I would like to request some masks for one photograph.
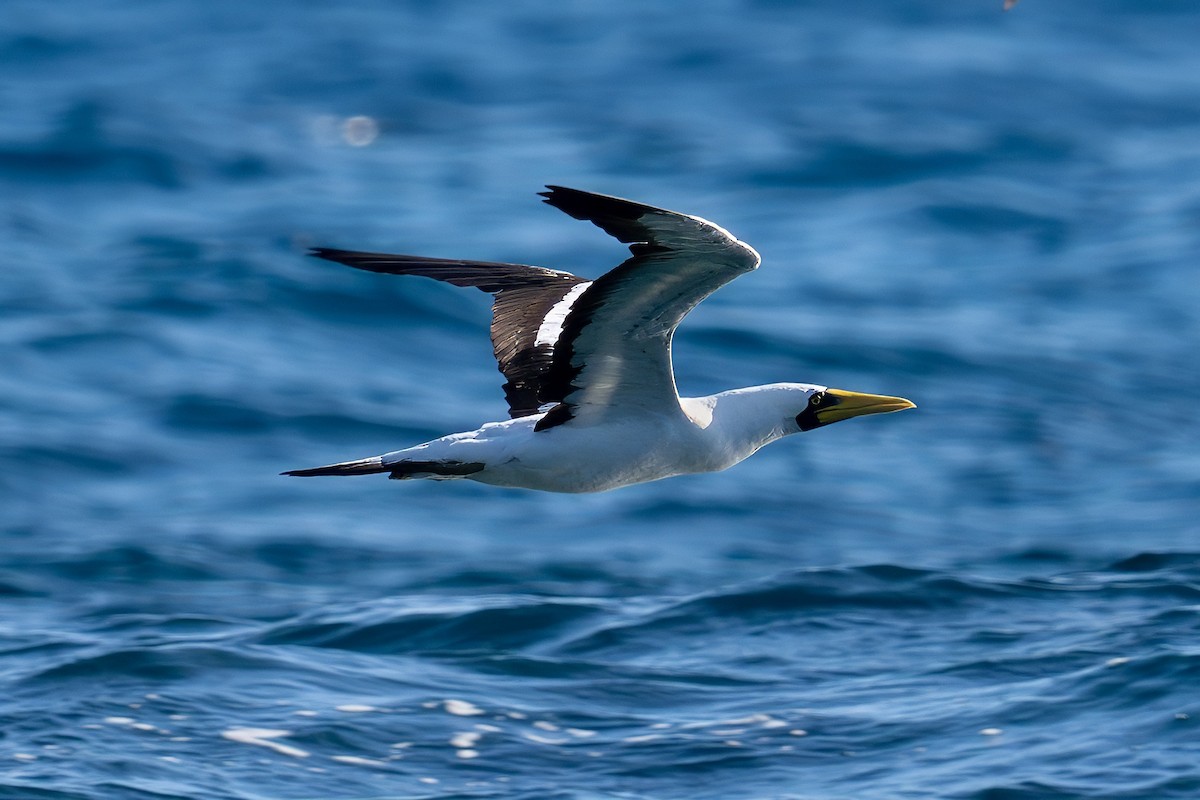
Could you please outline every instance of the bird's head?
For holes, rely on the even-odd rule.
[[[915,407],[914,403],[904,398],[860,393],[816,386],[807,387],[805,405],[802,411],[795,416],[795,422],[800,431],[807,431],[837,422],[859,416],[898,411]]]

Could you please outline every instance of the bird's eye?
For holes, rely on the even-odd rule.
[[[824,393],[819,392],[811,396],[809,403],[811,407],[818,407],[823,403],[825,398]]]

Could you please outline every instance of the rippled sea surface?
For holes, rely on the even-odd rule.
[[[1025,0],[1005,14],[999,0],[791,2],[363,3],[7,0],[0,37],[0,799],[446,798],[1163,799],[1200,797],[1200,13],[1185,0]],[[536,201],[543,182],[614,193],[712,218],[758,248],[765,265],[708,300],[680,329],[675,364],[685,394],[790,379],[913,398],[919,409],[792,436],[726,473],[674,479],[595,496],[555,496],[452,483],[282,479],[278,471],[370,455],[505,416],[482,293],[361,272],[303,257],[309,244],[536,263],[597,276],[624,257],[620,244]]]

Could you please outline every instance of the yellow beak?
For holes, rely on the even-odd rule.
[[[857,393],[836,389],[828,389],[825,393],[825,404],[815,410],[816,417],[822,425],[864,415],[893,412],[915,407],[914,403],[905,398]]]

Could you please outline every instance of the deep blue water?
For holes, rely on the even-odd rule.
[[[419,798],[1188,799],[1200,797],[1200,421],[1200,8],[1191,0],[1027,0],[1003,15],[1000,0],[839,2],[572,3],[7,1],[0,38],[0,798]],[[546,264],[594,277],[623,258],[621,245],[536,201],[543,182],[608,192],[713,218],[763,253],[764,267],[709,299],[680,329],[675,363],[686,394],[792,379],[913,398],[920,409],[790,437],[726,473],[667,480],[595,496],[554,496],[455,483],[284,479],[278,471],[383,452],[505,416],[487,335],[487,297],[430,282],[367,274],[303,257],[309,244]]]

